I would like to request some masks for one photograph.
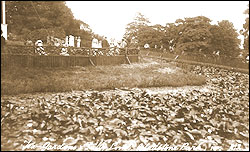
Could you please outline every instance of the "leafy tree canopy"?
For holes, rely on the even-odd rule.
[[[134,18],[133,22],[132,22],[128,24],[127,23],[126,31],[124,35],[124,37],[128,43],[128,45],[131,45],[131,43],[137,43],[141,40],[138,39],[138,34],[139,30],[143,29],[143,28],[147,27],[150,22],[148,18],[146,18],[143,14],[139,13],[137,13],[135,18]]]
[[[212,35],[211,50],[222,52],[219,54],[236,57],[239,53],[240,38],[239,40],[238,38],[239,34],[237,32],[232,23],[227,20],[223,20],[217,23],[219,24],[217,25],[212,26],[210,30],[213,36]]]
[[[246,13],[247,17],[245,20],[245,23],[243,25],[243,29],[240,31],[241,33],[244,37],[244,44],[243,46],[246,54],[249,54],[249,5],[248,3],[248,7],[244,12],[245,15]]]
[[[63,39],[67,35],[81,36],[82,43],[86,43],[82,46],[89,46],[91,43],[92,31],[87,24],[79,20],[74,19],[73,14],[70,9],[66,6],[64,1],[6,1],[6,17],[8,26],[8,30],[10,35],[17,37],[17,40],[29,40],[36,41],[38,38],[46,42],[46,36],[52,36]],[[90,30],[86,30],[80,29],[81,24]]]
[[[216,25],[211,25],[211,20],[204,16],[200,16],[181,19],[177,19],[174,23],[167,23],[165,27],[160,25],[149,26],[150,21],[146,17],[140,13],[138,13],[134,21],[128,24],[124,36],[129,44],[136,44],[135,46],[143,47],[147,42],[151,48],[155,46],[164,46],[167,51],[173,51],[179,53],[183,52],[198,53],[211,54],[215,51],[220,51],[220,54],[224,55],[233,56],[237,56],[239,52],[239,47],[240,41],[238,38],[238,34],[234,27],[232,23],[226,20],[221,21]]]

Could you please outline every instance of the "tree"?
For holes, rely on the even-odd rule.
[[[93,34],[91,29],[90,29],[89,25],[80,20],[74,20],[75,23],[71,26],[74,26],[73,30],[71,30],[70,34],[76,36],[80,36],[81,40],[81,46],[84,47],[91,47],[92,41],[92,36],[95,34]],[[69,35],[68,33],[67,35]],[[83,28],[80,28],[81,27]]]
[[[150,47],[153,47],[155,45],[159,45],[160,42],[159,41],[158,33],[160,33],[155,29],[152,27],[154,26],[144,26],[139,29],[138,30],[137,35],[138,43],[137,45],[141,47],[143,47],[146,43],[150,45]]]
[[[19,38],[19,40],[35,40],[39,39],[46,40],[46,36],[53,36],[59,38],[65,38],[66,35],[70,35],[81,36],[81,38],[85,38],[84,40],[91,38],[91,32],[84,32],[84,30],[80,30],[80,24],[88,25],[87,24],[79,20],[74,19],[73,13],[71,11],[66,5],[64,1],[6,1],[6,17],[10,35],[17,35]]]
[[[154,30],[154,32],[152,38],[152,46],[155,46],[156,44],[157,48],[159,48],[163,45],[163,41],[165,36],[165,27],[159,24],[155,24],[157,25],[153,25],[152,27]]]
[[[135,19],[134,17],[134,21],[128,24],[127,25],[126,30],[124,36],[125,40],[126,39],[128,46],[132,45],[139,42],[141,37],[138,37],[138,35],[139,31],[146,28],[146,30],[149,23],[150,23],[149,19],[144,16],[143,14],[139,13],[137,13]]]
[[[92,33],[90,31],[86,31],[82,29],[82,30],[79,31],[79,35],[81,39],[81,46],[84,47],[91,47],[92,43]]]
[[[60,27],[56,28],[54,28],[44,29],[45,28],[38,29],[28,32],[28,31],[27,29],[27,33],[23,33],[22,35],[28,40],[32,40],[34,42],[39,39],[43,41],[44,42],[48,41],[47,40],[47,36],[53,36],[57,38],[64,39],[65,37],[65,31]]]
[[[174,23],[170,23],[166,24],[165,31],[165,37],[163,38],[163,42],[168,51],[174,51],[178,53],[185,52],[211,54],[215,51],[220,51],[220,54],[224,55],[233,56],[237,56],[239,52],[239,48],[240,40],[237,38],[238,34],[234,28],[233,24],[229,21],[225,20],[218,22],[218,25],[210,25],[211,20],[209,18],[202,16],[195,17],[182,19],[177,19]]]
[[[248,53],[249,55],[249,3],[248,5],[248,9],[244,11],[244,14],[248,15],[247,16],[246,20],[245,18],[245,23],[243,24],[243,28],[240,32],[244,37],[244,42],[243,46],[245,51],[244,52],[244,53]]]
[[[102,46],[103,48],[110,47],[109,43],[105,37],[102,41]]]
[[[177,52],[197,52],[199,51],[204,53],[208,50],[210,41],[211,41],[211,34],[209,30],[209,29],[211,25],[210,22],[212,21],[208,18],[203,16],[197,16],[199,17],[187,18],[183,19],[185,20],[180,19],[176,20],[175,25],[176,25],[175,29],[177,32],[173,39],[177,42],[175,42]]]
[[[162,41],[164,48],[168,49],[166,50],[168,51],[172,51],[170,52],[174,51],[174,50],[176,47],[176,45],[178,41],[179,37],[178,33],[179,33],[177,29],[179,28],[173,23],[167,23],[165,27],[165,34]]]
[[[210,29],[211,34],[212,32],[212,40],[210,46],[210,50],[216,51],[220,51],[220,54],[229,56],[236,57],[239,53],[239,52],[240,39],[238,39],[238,34],[232,23],[227,20],[223,20],[219,22],[218,21],[218,25],[213,25]]]

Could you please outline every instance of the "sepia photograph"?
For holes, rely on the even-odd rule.
[[[1,151],[249,151],[249,1],[1,1]]]

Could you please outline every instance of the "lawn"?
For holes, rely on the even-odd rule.
[[[149,59],[141,61],[140,63],[134,63],[130,65],[102,66],[96,66],[64,68],[35,68],[1,67],[1,93],[5,95],[12,95],[25,93],[48,92],[62,92],[76,90],[90,90],[88,89],[101,90],[119,88],[130,88],[137,87],[141,88],[152,87],[165,87],[169,86],[174,87],[178,87],[190,85],[193,86],[197,86],[205,84],[206,80],[204,76],[198,75],[191,73],[187,70],[176,67],[174,64],[168,63],[164,63],[153,61]]]

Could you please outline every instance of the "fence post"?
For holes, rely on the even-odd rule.
[[[126,46],[125,51],[125,58],[128,62],[130,65],[131,63],[129,59],[127,53],[128,55],[128,51]]]
[[[95,65],[89,56],[89,60],[92,66],[96,66]]]

